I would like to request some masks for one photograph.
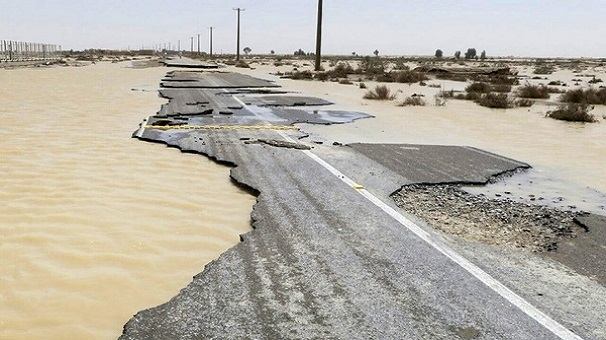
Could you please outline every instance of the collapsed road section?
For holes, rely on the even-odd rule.
[[[241,236],[241,242],[210,263],[180,293],[165,304],[139,312],[125,326],[121,339],[214,338],[295,339],[337,338],[342,339],[417,339],[440,338],[579,339],[575,333],[531,305],[445,245],[439,234],[423,229],[401,215],[390,196],[403,185],[436,180],[449,183],[484,183],[494,176],[529,166],[523,163],[472,148],[405,145],[325,145],[301,142],[304,134],[292,125],[298,122],[325,124],[342,123],[369,116],[363,113],[331,111],[323,100],[286,94],[282,98],[273,85],[259,79],[218,72],[181,72],[172,74],[172,79],[185,79],[186,86],[178,88],[175,81],[170,81],[170,91],[162,90],[162,95],[171,99],[157,115],[149,118],[134,135],[140,139],[163,143],[187,152],[195,152],[232,166],[231,178],[258,195],[252,214],[252,231]],[[423,158],[413,157],[421,151]]]

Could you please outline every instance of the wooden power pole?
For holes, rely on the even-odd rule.
[[[316,47],[316,51],[315,70],[320,72],[321,68],[321,48],[322,26],[322,10],[323,6],[322,4],[322,0],[318,0],[317,26]]]
[[[233,8],[233,10],[235,10],[238,12],[237,17],[237,41],[236,56],[236,60],[239,60],[240,58],[240,12],[246,10],[242,8]]]

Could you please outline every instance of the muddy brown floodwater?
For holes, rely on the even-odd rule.
[[[143,142],[129,138],[142,119],[156,112],[165,100],[158,98],[156,87],[167,69],[157,68],[139,70],[128,68],[129,64],[101,63],[84,67],[0,70],[0,230],[0,338],[89,339],[114,339],[119,336],[123,325],[137,311],[166,302],[191,281],[191,277],[202,270],[205,264],[239,241],[238,235],[248,231],[253,197],[234,186],[229,179],[229,168],[215,164],[202,156],[181,153],[162,145]]]

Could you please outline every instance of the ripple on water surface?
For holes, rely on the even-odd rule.
[[[250,213],[254,198],[234,186],[229,179],[229,169],[215,164],[201,156],[181,153],[177,150],[132,139],[130,135],[143,118],[156,112],[164,101],[154,92],[131,91],[132,88],[154,88],[167,69],[130,70],[125,64],[101,64],[81,68],[63,68],[0,70],[0,82],[4,87],[0,102],[0,116],[3,122],[0,132],[0,248],[0,267],[4,268],[0,282],[0,338],[117,338],[125,322],[137,311],[163,303],[178,293],[207,262],[239,241],[238,235],[249,230]]]

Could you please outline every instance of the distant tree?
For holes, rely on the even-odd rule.
[[[469,48],[465,54],[465,59],[475,59],[477,56],[477,52],[475,48]]]
[[[443,56],[443,51],[441,49],[437,49],[435,52],[435,57],[438,58],[442,58]]]
[[[482,60],[486,59],[486,52],[484,49],[481,53],[480,58]]]
[[[271,55],[274,55],[275,53],[274,49],[273,51],[272,49],[270,52]]]
[[[243,52],[247,55],[253,50],[249,47],[245,47],[243,50]]]
[[[352,52],[352,56],[356,56],[358,54],[355,52],[356,51]]]
[[[376,49],[373,53],[374,55],[378,57],[379,53],[378,49],[377,51]]]
[[[302,49],[298,49],[300,50],[294,52],[294,55],[297,56],[305,56],[306,54]]]
[[[461,55],[461,51],[456,51],[454,55],[456,59],[460,59]]]

